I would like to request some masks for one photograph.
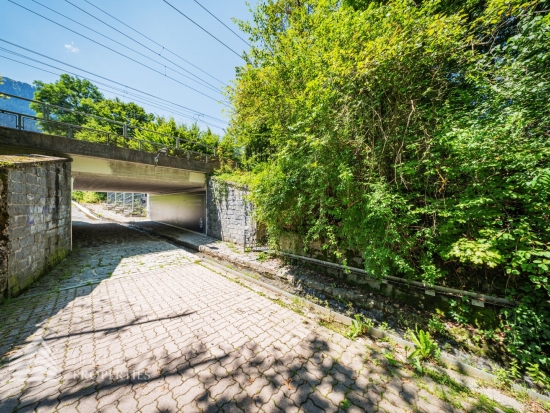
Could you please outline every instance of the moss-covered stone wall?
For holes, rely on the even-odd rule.
[[[9,230],[8,221],[7,201],[8,187],[8,170],[0,168],[0,301],[5,291],[7,291],[8,273],[8,228]]]

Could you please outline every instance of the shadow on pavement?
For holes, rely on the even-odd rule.
[[[61,384],[63,390],[60,397],[44,397],[40,393],[26,399],[27,406],[33,408],[38,404],[47,411],[55,409],[59,404],[73,411],[101,411],[102,407],[107,410],[118,402],[118,411],[173,412],[189,412],[278,411],[282,412],[299,411],[312,412],[331,411],[375,411],[382,400],[383,394],[392,393],[393,397],[401,399],[404,410],[415,410],[416,395],[411,390],[403,389],[401,379],[397,373],[391,381],[371,380],[358,380],[358,372],[325,355],[328,350],[328,342],[318,338],[311,338],[299,344],[299,357],[288,358],[278,352],[276,344],[269,348],[270,356],[264,358],[260,353],[263,349],[256,343],[249,341],[238,350],[231,348],[231,344],[227,343],[227,352],[215,357],[207,348],[191,346],[178,355],[167,355],[164,361],[170,368],[166,371],[136,374],[144,370],[154,368],[160,360],[151,355],[138,357],[128,362],[128,367],[134,373],[118,375],[115,370],[105,374],[94,372],[96,378],[77,376]],[[100,390],[105,396],[98,400],[94,395]],[[84,410],[90,398],[89,410]],[[401,411],[393,405],[394,411]]]
[[[73,220],[73,252],[63,261],[29,287],[22,295],[0,305],[0,368],[13,357],[13,351],[29,342],[29,337],[45,327],[47,320],[68,306],[74,305],[78,298],[90,295],[101,281],[109,278],[120,268],[121,260],[129,258],[135,258],[148,253],[180,251],[177,247],[156,240],[146,235],[114,223],[91,223]],[[83,334],[81,331],[73,334]]]
[[[147,272],[141,277],[112,278],[112,282],[76,288],[14,302],[0,308],[1,317],[8,322],[0,329],[0,346],[22,346],[11,353],[5,354],[0,362],[0,412],[23,411],[137,412],[300,411],[312,412],[331,411],[464,411],[440,400],[424,400],[431,395],[412,383],[411,372],[391,366],[383,355],[322,328],[291,311],[198,265],[192,265]],[[140,255],[144,249],[160,252],[150,257],[154,262],[164,252],[178,249],[117,224],[76,224],[74,241],[90,255],[103,253],[112,257],[110,265],[120,265],[120,258]]]

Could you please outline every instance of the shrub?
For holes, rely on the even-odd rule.
[[[258,2],[253,24],[241,24],[256,41],[228,94],[234,107],[231,128],[245,147],[243,165],[256,177],[249,180],[256,213],[275,243],[286,230],[302,235],[306,246],[315,240],[342,262],[349,252],[361,251],[365,269],[376,278],[391,275],[493,294],[510,295],[522,305],[502,313],[509,351],[525,365],[538,362],[541,369],[549,370],[550,335],[540,331],[549,324],[550,212],[550,63],[548,2],[515,0],[408,1],[268,0]],[[452,309],[458,322],[467,322],[467,308]]]
[[[78,191],[72,191],[72,200],[73,200],[79,203],[99,203],[105,201],[107,196],[105,192]]]

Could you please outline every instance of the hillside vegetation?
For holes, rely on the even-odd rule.
[[[363,256],[365,269],[375,277],[394,276],[506,296],[518,302],[517,308],[502,310],[502,330],[509,353],[524,365],[550,371],[550,248],[550,2],[514,0],[409,1],[329,0],[262,0],[254,10],[253,21],[240,23],[254,43],[228,94],[234,108],[230,130],[243,147],[242,169],[234,174],[250,186],[258,220],[266,225],[273,244],[286,232],[298,233],[308,241],[320,242],[343,262],[350,250]]]
[[[35,89],[32,85],[7,78],[0,78],[0,109],[26,114],[34,116],[35,112],[30,107],[28,102],[22,100],[5,97],[1,98],[2,92],[23,97],[23,98],[32,99],[34,94]],[[0,115],[0,126],[15,127],[15,117],[8,115]],[[37,127],[31,123],[26,123],[27,130],[38,131]]]

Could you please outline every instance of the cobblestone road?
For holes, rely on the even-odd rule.
[[[461,404],[450,405],[441,394],[453,391],[427,378],[420,380],[407,370],[392,367],[369,340],[352,341],[311,321],[265,297],[198,264],[192,254],[117,224],[89,221],[79,213],[75,214],[74,237],[75,253],[33,287],[24,297],[0,306],[0,355],[4,355],[0,365],[0,412],[22,411],[57,412],[172,412],[261,411],[265,412],[408,411],[444,412],[486,409],[476,398],[463,398]]]

